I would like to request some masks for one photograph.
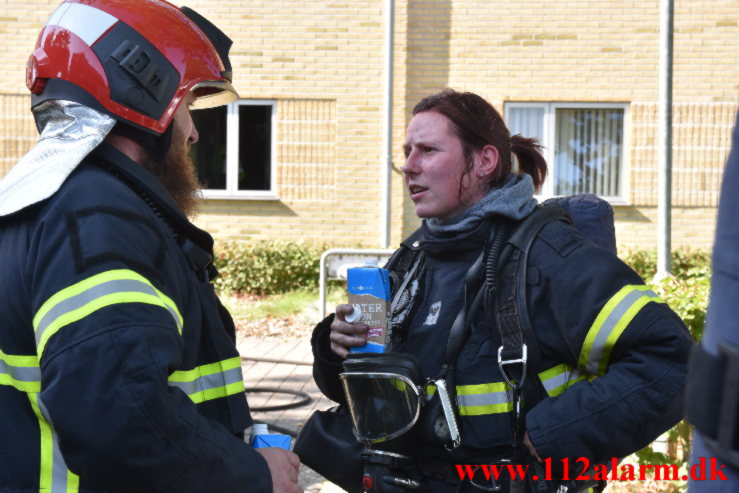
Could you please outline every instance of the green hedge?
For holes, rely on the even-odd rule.
[[[312,288],[318,285],[320,256],[329,247],[304,242],[229,241],[217,243],[215,264],[221,275],[214,281],[218,291],[262,295],[283,293],[302,288]],[[674,276],[654,285],[651,281],[656,271],[657,254],[655,250],[626,250],[621,252],[621,258],[646,280],[678,314],[686,323],[697,341],[702,334],[710,284],[710,253],[706,251],[677,251],[672,253],[672,267]]]
[[[220,274],[215,281],[215,286],[218,291],[262,295],[267,295],[287,292],[302,288],[318,286],[320,257],[326,247],[300,242],[230,241],[217,243],[215,264]]]
[[[700,340],[703,333],[705,318],[705,313],[708,303],[710,288],[710,277],[711,273],[710,252],[701,250],[684,250],[672,252],[671,262],[672,276],[657,282],[652,281],[656,271],[657,255],[656,250],[628,250],[620,254],[622,259],[634,269],[669,305],[682,319],[688,327],[695,340]]]

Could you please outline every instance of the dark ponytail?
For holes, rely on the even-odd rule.
[[[547,164],[541,152],[542,147],[535,138],[527,138],[517,134],[511,137],[511,152],[516,156],[519,166],[519,172],[527,173],[532,176],[535,188],[538,192],[546,177],[547,173]]]

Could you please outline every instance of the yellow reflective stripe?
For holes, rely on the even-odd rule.
[[[507,392],[509,388],[505,382],[494,382],[489,383],[466,385],[459,385],[456,387],[457,399],[457,407],[460,415],[465,416],[476,416],[488,414],[495,414],[504,413],[512,411],[512,402],[509,401]],[[429,397],[434,395],[436,391],[436,386],[429,383],[426,387],[426,392]]]
[[[652,293],[653,297],[646,295],[638,299],[626,312],[611,332],[607,339],[606,344],[600,364],[598,368],[598,374],[604,374],[606,366],[616,342],[631,321],[644,306],[651,301],[658,302],[664,302],[656,293]]]
[[[67,487],[67,492],[70,493],[77,492],[79,488],[79,476],[75,474],[68,470]]]
[[[567,364],[563,363],[542,372],[538,375],[542,384],[549,396],[554,397],[560,395],[567,389],[579,381],[587,379],[592,381],[596,376],[582,374],[575,368]]]
[[[545,381],[549,380],[571,369],[571,367],[565,363],[556,366],[542,372],[539,375],[540,380]]]
[[[467,385],[461,385],[457,386],[457,399],[459,414],[465,416],[471,416],[511,412],[513,403],[509,401],[507,390],[509,388],[505,382],[494,382],[490,383]]]
[[[0,350],[0,359],[8,363],[9,365],[19,367],[39,367],[38,357],[35,355],[9,355]]]
[[[463,416],[476,416],[490,414],[499,414],[511,412],[513,408],[512,402],[508,402],[504,403],[475,406],[459,406],[459,414]]]
[[[245,390],[241,368],[240,356],[221,361],[200,366],[191,370],[174,372],[168,379],[170,385],[178,388],[185,392],[192,401],[197,404],[206,401],[241,393]]]
[[[231,383],[225,386],[204,390],[188,396],[196,404],[198,404],[207,401],[225,397],[236,394],[242,393],[246,390],[243,381]]]
[[[221,361],[200,366],[191,370],[183,371],[176,371],[171,374],[168,379],[171,382],[188,382],[193,381],[200,377],[222,372],[242,366],[241,365],[240,357],[236,357]]]
[[[599,313],[585,338],[578,361],[578,368],[587,373],[598,375],[604,374],[611,352],[618,339],[630,322],[643,306],[651,301],[658,302],[664,302],[658,296],[645,285],[627,285],[620,289],[604,306]]]
[[[180,333],[183,325],[182,317],[174,302],[155,287],[147,279],[135,272],[127,269],[118,269],[104,272],[90,277],[60,291],[48,299],[42,306],[34,317],[33,324],[37,342],[37,353],[41,355],[50,337],[63,327],[79,320],[104,307],[122,303],[145,303],[165,308],[173,317]]]
[[[40,452],[40,469],[39,488],[42,492],[51,490],[52,482],[53,453],[52,438],[52,434],[51,429],[40,411],[38,403],[38,393],[29,393],[28,397],[39,422],[40,434],[40,442],[39,446]]]
[[[489,393],[506,391],[508,387],[505,382],[494,382],[490,383],[467,385],[457,385],[457,395],[468,395]]]
[[[34,355],[30,356],[24,355],[8,355],[0,349],[0,385],[6,385],[11,386],[22,392],[40,392],[41,379],[40,374],[40,370],[37,357]]]
[[[79,477],[73,473],[69,471],[59,449],[54,431],[45,415],[38,393],[27,393],[29,400],[38,420],[40,433],[40,466],[39,491],[53,493],[77,493],[79,488]]]
[[[0,385],[6,385],[11,386],[15,388],[20,391],[28,393],[36,393],[40,392],[41,382],[30,382],[20,381],[15,379],[9,375],[5,374],[0,374]]]

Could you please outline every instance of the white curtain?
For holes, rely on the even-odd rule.
[[[545,111],[545,107],[513,107],[508,109],[508,125],[511,135],[519,134],[528,138],[537,138],[543,144],[544,133],[543,126]]]
[[[623,149],[623,121],[624,113],[622,109],[597,109],[583,108],[571,109],[558,108],[556,112],[555,165],[556,169],[554,193],[558,195],[592,193],[602,196],[619,196],[619,178]]]
[[[527,138],[536,138],[540,144],[544,145],[544,118],[546,110],[545,106],[537,107],[525,106],[527,107],[514,107],[508,108],[508,127],[511,135],[519,134]],[[514,155],[512,155],[512,164],[514,173],[518,171],[518,162]]]

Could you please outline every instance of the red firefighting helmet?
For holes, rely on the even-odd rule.
[[[157,135],[163,134],[169,125],[178,106],[191,90],[197,98],[192,108],[204,108],[223,105],[239,97],[231,84],[231,67],[228,57],[231,40],[210,22],[187,7],[178,8],[162,0],[66,0],[53,13],[40,33],[35,50],[29,59],[27,67],[27,85],[32,93],[32,107],[50,99],[72,100],[110,114],[117,120]]]

